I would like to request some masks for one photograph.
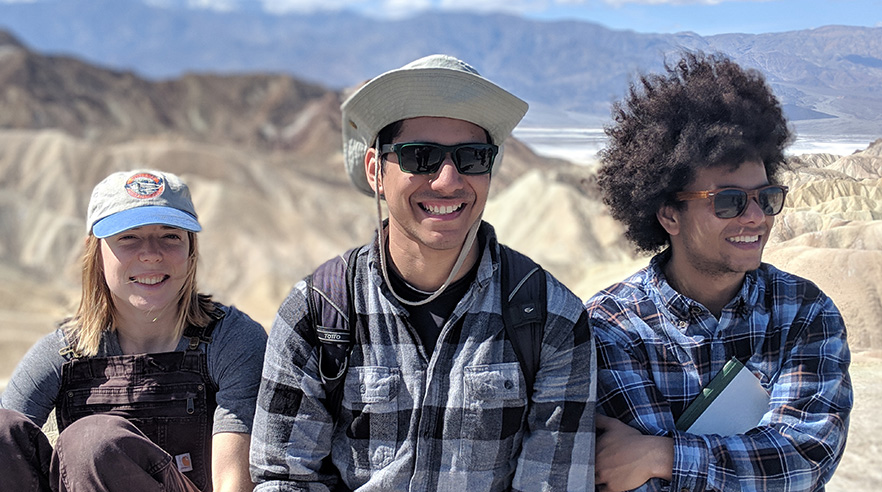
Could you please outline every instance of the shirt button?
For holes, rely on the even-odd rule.
[[[512,381],[510,380],[505,380],[504,384],[504,388],[507,389],[512,389],[514,385]]]
[[[690,314],[696,316],[700,315],[702,311],[701,307],[693,305],[693,306],[690,307]]]
[[[677,324],[679,328],[684,329],[688,327],[688,322],[684,320],[680,320]]]

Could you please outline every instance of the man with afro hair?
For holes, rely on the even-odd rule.
[[[615,123],[606,129],[610,142],[602,152],[598,183],[614,218],[625,224],[627,237],[642,251],[657,253],[645,269],[591,297],[586,306],[598,343],[598,395],[596,481],[601,491],[639,490],[644,491],[822,491],[842,457],[853,399],[848,370],[850,359],[844,323],[835,305],[815,284],[762,262],[762,252],[789,188],[775,181],[792,136],[777,100],[759,72],[743,69],[723,55],[685,53],[674,65],[666,64],[664,74],[642,75],[613,110]],[[714,430],[747,414],[746,393],[735,393],[738,404],[725,408],[729,416],[713,418],[710,430],[699,431],[684,422],[688,406],[707,391],[708,384],[718,373],[730,374],[727,363],[744,366],[740,377],[749,376],[762,404],[753,406],[757,416],[737,430]]]

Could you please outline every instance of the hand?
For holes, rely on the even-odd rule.
[[[595,481],[601,492],[618,492],[637,488],[652,478],[671,480],[673,464],[673,440],[667,437],[646,435],[616,419],[596,414],[596,428],[598,432],[596,447]]]

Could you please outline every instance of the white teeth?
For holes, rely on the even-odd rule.
[[[752,236],[739,236],[727,239],[731,242],[738,243],[753,243],[759,240],[759,235],[754,235]]]
[[[462,204],[455,206],[450,205],[446,206],[435,206],[424,204],[423,203],[422,207],[427,213],[434,215],[443,215],[450,214],[458,210],[464,206]]]
[[[134,282],[146,285],[154,285],[159,283],[166,279],[166,275],[160,276],[152,276],[132,278],[130,279]]]

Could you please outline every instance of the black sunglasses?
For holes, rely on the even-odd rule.
[[[783,209],[785,198],[789,188],[781,185],[770,185],[751,190],[746,190],[739,188],[727,188],[711,191],[679,192],[675,194],[675,200],[680,201],[694,200],[708,198],[712,199],[715,214],[718,218],[727,219],[738,217],[744,213],[751,198],[757,202],[765,215],[772,216],[779,214]]]
[[[398,158],[398,163],[402,172],[413,174],[432,174],[438,172],[447,155],[450,154],[458,173],[465,175],[479,175],[489,173],[494,163],[495,158],[498,153],[498,146],[487,143],[468,143],[451,146],[447,146],[428,142],[410,142],[382,145],[381,150],[383,155],[394,152]]]

